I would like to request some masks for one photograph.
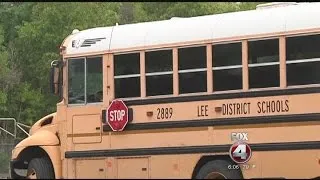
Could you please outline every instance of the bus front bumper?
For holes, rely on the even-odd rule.
[[[25,165],[23,161],[19,161],[19,160],[14,159],[10,161],[9,170],[10,179],[25,179],[25,176],[20,176],[22,175],[17,174],[15,170],[18,169],[27,169],[27,165],[28,166],[26,163]]]

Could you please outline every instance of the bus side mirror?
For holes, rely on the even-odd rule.
[[[52,93],[56,95],[60,94],[60,90],[62,83],[61,84],[62,80],[61,74],[62,68],[61,69],[62,61],[56,60],[55,60],[51,62],[50,79],[50,87],[51,93]]]

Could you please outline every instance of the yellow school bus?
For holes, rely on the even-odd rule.
[[[186,178],[314,178],[320,177],[320,3],[292,3],[276,7],[260,6],[254,10],[186,18],[176,18],[160,21],[88,29],[83,31],[75,30],[65,39],[60,48],[61,60],[52,61],[51,82],[54,93],[59,94],[62,100],[57,104],[57,111],[37,121],[30,130],[30,136],[19,143],[13,150],[10,165],[11,178]],[[235,161],[232,154],[236,143],[246,143],[248,152],[250,146],[250,159],[242,163]],[[15,169],[25,169],[28,173],[22,174]]]

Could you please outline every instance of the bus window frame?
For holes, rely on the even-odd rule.
[[[142,97],[141,82],[141,52],[144,52],[141,50],[137,51],[127,51],[123,52],[111,53],[112,55],[112,60],[113,76],[112,74],[113,80],[112,84],[113,86],[113,99],[121,99],[125,100],[127,99],[131,100],[136,99],[140,99]],[[139,61],[140,69],[139,74],[119,75],[115,75],[115,56],[120,55],[126,55],[128,54],[139,54]],[[140,96],[132,97],[116,97],[116,85],[115,80],[118,79],[133,78],[131,77],[136,78],[134,77],[139,77],[140,79]]]
[[[287,65],[290,64],[296,64],[312,62],[320,62],[320,57],[317,58],[303,59],[292,60],[288,61],[286,55],[287,42],[287,38],[297,37],[301,37],[308,36],[316,35],[320,36],[320,32],[312,32],[310,33],[304,33],[294,34],[286,35],[284,36],[284,40],[285,46],[286,46],[284,50],[285,62],[286,70],[287,70]],[[291,88],[308,87],[313,87],[320,86],[320,83],[309,84],[295,85],[287,85],[288,84],[288,80],[286,78],[286,81],[287,88]],[[287,71],[286,71],[286,75],[287,75]]]
[[[140,77],[140,96],[136,97],[131,97],[121,98],[121,99],[130,101],[131,100],[137,100],[143,98],[153,99],[156,98],[174,97],[183,96],[203,95],[212,94],[222,94],[236,92],[243,93],[241,92],[253,91],[276,90],[284,89],[301,87],[320,86],[320,84],[297,85],[291,86],[287,86],[287,78],[282,71],[286,72],[286,65],[291,63],[287,63],[285,56],[286,50],[286,38],[289,37],[304,36],[320,34],[320,32],[312,32],[308,33],[286,34],[273,35],[266,37],[251,37],[225,41],[214,41],[210,42],[187,44],[175,45],[166,47],[154,48],[146,48],[139,50],[111,53],[112,56],[124,54],[136,53],[140,53],[140,74],[135,74],[135,77]],[[242,57],[242,65],[238,65],[215,67],[208,67],[193,69],[181,70],[177,70],[173,67],[172,73],[171,72],[165,72],[145,73],[145,58],[144,61],[142,59],[145,54],[145,52],[149,52],[163,50],[172,50],[173,56],[172,60],[174,65],[175,61],[178,63],[179,54],[178,56],[178,50],[182,48],[202,47],[206,47],[206,53],[214,51],[207,46],[212,46],[213,49],[215,45],[224,44],[230,44],[232,43],[241,43],[241,47]],[[195,72],[202,72],[206,71],[207,75],[207,81],[209,80],[208,77],[210,77],[209,72],[210,71],[222,69],[231,69],[235,68],[242,68],[242,82],[243,84],[242,89],[233,90],[215,91],[213,87],[208,86],[211,84],[207,83],[207,92],[203,92],[185,93],[181,94],[180,92],[176,93],[174,89],[179,88],[179,75],[178,78],[178,86],[173,82],[173,94],[149,96],[143,95],[143,90],[145,94],[147,89],[142,89],[146,87],[146,81],[145,77],[154,75],[158,74],[173,74],[173,81],[175,81],[175,74]],[[279,57],[279,62],[269,62],[265,63],[249,64],[249,57],[248,46],[250,41],[272,40],[273,39],[278,39]],[[279,65],[279,82],[280,82],[279,86],[273,87],[251,88],[249,87],[249,67],[256,67],[271,66],[274,65]],[[211,62],[214,63],[214,59],[215,58],[211,57]],[[142,63],[144,66],[144,72],[142,72]],[[284,70],[283,67],[283,58],[285,63]],[[282,43],[284,43],[284,47],[281,47]],[[208,55],[206,55],[207,59],[208,62]],[[245,65],[243,62],[247,62]],[[248,72],[244,72],[247,70]]]
[[[65,58],[66,64],[66,79],[67,83],[66,88],[66,101],[67,107],[74,107],[92,105],[99,105],[103,104],[104,100],[104,95],[103,96],[103,100],[100,102],[87,103],[87,94],[86,89],[87,91],[87,83],[86,85],[87,76],[86,78],[87,72],[87,62],[86,64],[87,58],[91,58],[100,57],[102,61],[102,86],[103,88],[104,75],[103,68],[104,56],[103,54],[99,54],[97,55],[91,55],[85,56],[71,57]],[[73,60],[71,59],[84,59],[84,86],[85,88],[84,93],[85,97],[84,95],[85,100],[84,103],[74,104],[70,104],[69,101],[69,60]],[[103,89],[102,87],[102,91],[104,91]],[[104,94],[104,92],[102,93]]]
[[[140,51],[142,56],[143,53],[143,58],[141,55],[140,58],[140,64],[141,68],[140,69],[140,73],[141,77],[144,76],[144,81],[142,82],[141,80],[141,97],[143,98],[148,97],[152,98],[159,97],[172,97],[174,94],[174,85],[173,83],[172,90],[172,94],[154,95],[147,95],[147,77],[157,76],[166,75],[172,75],[172,80],[173,82],[174,74],[174,67],[173,69],[174,63],[174,48],[172,47],[173,48],[167,47],[169,48],[161,48],[153,49],[142,51]],[[172,71],[163,71],[149,72],[149,74],[146,70],[146,53],[151,52],[156,52],[159,51],[171,51],[172,55],[171,63],[172,67]],[[144,87],[143,85],[142,83],[144,83]],[[143,66],[143,70],[142,68]]]
[[[212,71],[213,76],[214,76],[214,71],[224,70],[231,69],[241,69],[242,75],[242,88],[240,89],[232,89],[220,91],[216,91],[215,89],[213,79],[214,81],[214,77],[212,77],[211,82],[212,80],[212,87],[213,93],[219,93],[228,92],[226,93],[233,92],[243,92],[245,91],[244,80],[246,78],[248,78],[248,76],[246,77],[245,78],[243,70],[244,72],[243,49],[243,44],[244,40],[237,40],[233,41],[226,41],[222,42],[212,43],[208,44],[211,46],[211,52],[210,52],[212,56],[211,59],[211,67],[209,67],[209,71]],[[214,56],[213,55],[215,46],[218,45],[223,45],[234,44],[236,43],[240,43],[241,47],[241,63],[240,65],[236,65],[220,66],[216,67],[214,66],[215,62]]]
[[[177,58],[176,56],[177,69],[173,68],[173,71],[177,70],[178,82],[178,87],[176,96],[187,95],[195,95],[208,94],[208,77],[208,65],[207,61],[208,61],[207,57],[208,51],[207,43],[199,43],[197,44],[188,45],[182,46],[175,46],[176,50],[175,50],[177,54],[176,53]],[[199,68],[187,69],[179,70],[179,49],[185,49],[187,48],[204,48],[205,50],[205,65],[203,68]],[[192,92],[186,93],[181,93],[180,90],[180,80],[179,76],[180,74],[191,73],[198,73],[200,72],[205,72],[206,74],[205,79],[206,77],[206,87],[205,91]],[[173,62],[175,57],[173,55]]]
[[[281,71],[281,53],[282,53],[280,48],[281,44],[281,36],[270,36],[272,37],[258,38],[248,38],[246,41],[247,50],[247,59],[248,77],[248,90],[259,89],[265,90],[272,89],[277,89],[281,88],[281,79],[282,79],[281,75],[282,75],[280,71]],[[278,54],[279,58],[278,62],[274,62],[258,63],[249,63],[249,42],[257,41],[272,40],[276,40],[277,38],[278,42]],[[250,87],[250,67],[261,67],[272,66],[274,65],[278,65],[279,75],[279,86],[268,87],[264,87],[254,88]]]

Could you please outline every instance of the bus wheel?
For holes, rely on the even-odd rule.
[[[241,171],[242,170],[230,170],[228,169],[228,165],[232,165],[233,164],[229,162],[224,160],[215,160],[207,163],[201,167],[197,175],[196,174],[196,179],[242,179],[243,177]]]
[[[31,160],[28,166],[27,175],[27,179],[55,179],[54,170],[53,172],[53,167],[50,160],[47,158],[45,157],[41,157],[43,158],[35,158]]]

